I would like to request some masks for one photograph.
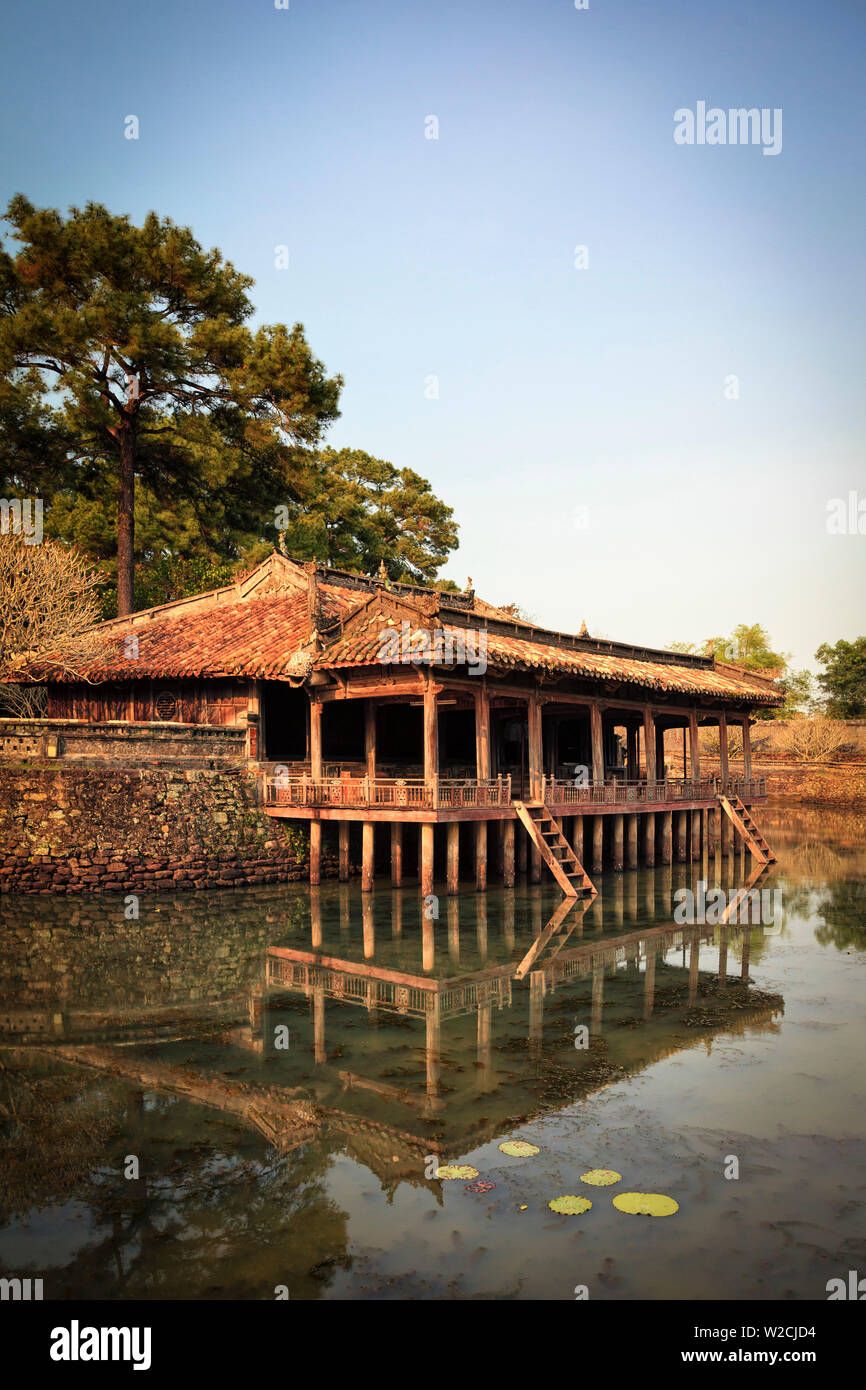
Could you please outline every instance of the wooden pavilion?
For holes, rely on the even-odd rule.
[[[350,827],[361,826],[362,889],[371,890],[377,862],[376,830],[388,831],[392,883],[402,883],[408,826],[417,837],[421,891],[431,894],[440,836],[448,893],[457,892],[462,843],[471,840],[475,887],[487,888],[489,833],[495,830],[497,870],[506,888],[524,867],[537,882],[545,864],[568,896],[596,893],[588,873],[721,851],[737,832],[760,863],[774,858],[749,813],[766,795],[764,780],[752,776],[749,730],[754,711],[781,703],[772,679],[705,657],[545,630],[479,598],[471,588],[459,594],[353,575],[274,553],[245,578],[227,587],[104,623],[106,656],[81,679],[47,671],[49,718],[82,721],[160,722],[246,728],[246,757],[269,816],[309,822],[311,883],[319,882],[323,825],[337,825],[341,877],[349,876]],[[719,730],[718,770],[702,772],[699,733],[710,726]],[[729,726],[742,730],[740,764],[729,758]]]

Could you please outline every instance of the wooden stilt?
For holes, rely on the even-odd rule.
[[[347,881],[349,877],[350,865],[350,844],[349,835],[350,827],[348,822],[339,822],[338,831],[338,856],[339,864],[338,873],[340,881]]]
[[[363,950],[365,959],[372,959],[375,953],[375,939],[372,897],[362,899],[361,909],[362,913]]]
[[[691,853],[693,859],[699,859],[701,854],[701,836],[700,811],[693,810],[691,813]]]
[[[594,816],[593,822],[592,860],[594,872],[601,872],[603,868],[604,817],[600,816]]]
[[[638,848],[638,814],[629,814],[627,818],[626,862],[628,869],[636,869],[639,863]]]
[[[399,822],[393,822],[390,828],[390,846],[391,882],[393,887],[398,888],[402,885],[403,855],[403,825]]]
[[[528,857],[529,839],[527,834],[521,827],[519,832],[516,832],[516,847],[517,869],[518,873],[526,875],[528,867]]]
[[[504,887],[513,889],[515,881],[515,820],[509,820],[501,823],[501,829],[503,852],[503,863],[502,874]]]
[[[425,898],[433,893],[434,847],[434,827],[432,823],[422,823],[421,828],[421,863],[420,867],[421,887],[421,893]]]
[[[688,857],[688,813],[684,811],[677,812],[676,855],[677,862],[685,862]]]
[[[475,825],[475,866],[476,890],[482,892],[486,890],[487,884],[487,821],[478,821]]]
[[[666,811],[661,813],[661,830],[660,859],[661,863],[666,865],[672,863],[672,812]]]
[[[310,885],[315,886],[320,883],[321,871],[321,851],[322,825],[320,821],[310,821]]]
[[[374,872],[374,838],[375,826],[373,821],[364,821],[362,827],[362,875],[361,888],[364,893],[372,892]]]
[[[654,866],[656,858],[655,847],[655,814],[651,812],[645,814],[643,830],[644,832],[644,862],[646,866]]]
[[[460,827],[458,822],[452,822],[447,825],[446,838],[446,871],[447,891],[448,895],[456,895],[459,890],[459,857]]]
[[[613,817],[613,825],[611,867],[615,870],[623,870],[623,845],[624,815],[618,814]]]

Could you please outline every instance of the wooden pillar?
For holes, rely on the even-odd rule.
[[[391,882],[393,887],[398,888],[402,885],[403,852],[403,825],[399,822],[393,822],[390,828],[390,844]]]
[[[423,711],[424,739],[424,776],[427,787],[434,787],[438,780],[439,762],[438,729],[438,713],[436,689],[429,678],[424,688]]]
[[[728,736],[726,716],[723,714],[719,716],[720,764],[720,774],[722,781],[724,792],[728,777]]]
[[[688,857],[688,840],[687,836],[688,814],[685,810],[677,812],[676,857],[678,862],[685,862]]]
[[[528,868],[528,853],[529,841],[528,836],[522,825],[516,830],[517,844],[517,869],[519,873],[525,875]]]
[[[660,857],[661,863],[666,865],[672,862],[672,820],[673,812],[664,810],[661,814],[661,834]]]
[[[310,707],[310,748],[311,778],[315,781],[321,780],[322,776],[322,716],[323,706],[319,700],[311,698]]]
[[[599,785],[603,784],[605,776],[603,738],[603,727],[601,707],[598,701],[593,701],[590,707],[591,727],[592,762],[593,782]]]
[[[427,897],[433,893],[434,839],[434,827],[432,823],[422,823],[420,832],[421,844],[421,856],[420,871],[422,896]]]
[[[484,680],[475,692],[476,773],[478,780],[485,780],[491,776],[490,737],[490,707],[486,680]]]
[[[311,939],[312,950],[317,951],[322,950],[322,923],[321,902],[319,892],[315,891],[310,893]]]
[[[503,883],[504,887],[513,889],[515,881],[515,821],[511,819],[500,823],[501,827],[503,854]]]
[[[644,862],[646,866],[653,866],[655,863],[655,813],[646,813],[644,817]]]
[[[623,870],[623,841],[624,815],[616,814],[613,818],[612,853],[611,866],[614,870]]]
[[[693,859],[699,859],[701,855],[701,820],[699,811],[694,810],[690,813],[691,825],[691,853]]]
[[[593,872],[600,872],[603,868],[603,840],[604,820],[603,816],[598,815],[594,817],[593,826]]]
[[[627,819],[626,856],[626,864],[629,869],[634,869],[638,867],[638,814],[628,814]]]
[[[362,826],[362,875],[361,886],[362,892],[370,892],[373,886],[374,868],[374,822],[365,820]]]
[[[475,863],[476,891],[482,892],[486,890],[487,884],[487,821],[477,821],[475,825]]]
[[[707,813],[707,823],[706,828],[707,838],[706,843],[708,856],[715,858],[717,852],[716,837],[716,825],[717,813],[714,808],[710,808]]]
[[[362,912],[362,925],[363,953],[365,959],[373,959],[375,952],[375,935],[372,899],[368,896],[362,900],[361,908]]]
[[[376,776],[376,704],[368,698],[365,702],[364,717],[364,728],[366,775],[372,782]]]
[[[321,871],[321,847],[322,825],[320,821],[310,821],[310,885],[315,886],[320,883]]]
[[[643,712],[646,773],[647,782],[653,783],[656,779],[656,763],[655,730],[652,712],[648,706]]]
[[[584,820],[583,816],[577,815],[573,819],[571,842],[573,850],[579,862],[583,865],[584,859],[584,832],[583,828]]]
[[[529,852],[529,881],[533,884],[540,884],[542,877],[542,860],[540,852],[534,844],[530,843]]]
[[[750,722],[748,718],[744,718],[742,727],[743,739],[743,753],[744,775],[745,779],[750,779],[752,775],[751,746],[750,739]]]
[[[338,872],[340,881],[347,881],[349,877],[350,865],[350,826],[348,822],[342,820],[338,825],[338,853],[339,867]]]
[[[459,822],[451,822],[447,824],[446,837],[446,871],[447,893],[452,896],[457,894],[459,890],[459,852],[460,830]]]
[[[528,768],[531,799],[538,800],[541,796],[541,784],[543,772],[542,707],[537,695],[532,694],[528,703]]]
[[[690,709],[689,716],[689,740],[691,768],[690,773],[693,780],[700,780],[700,752],[698,724],[696,711]]]

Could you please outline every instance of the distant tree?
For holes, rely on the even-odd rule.
[[[92,630],[100,615],[98,593],[99,577],[76,551],[44,539],[40,545],[30,545],[17,534],[0,532],[0,704],[7,715],[31,716],[41,713],[39,687],[20,681],[29,667],[45,662],[68,675],[75,675],[103,652],[104,639],[100,632]]]
[[[815,653],[815,660],[825,667],[825,671],[817,676],[817,681],[824,694],[824,707],[827,714],[836,718],[854,718],[866,715],[866,637],[861,636],[851,642],[840,639],[833,647],[826,643],[822,644]]]
[[[10,455],[10,476],[27,486],[47,477],[40,459],[40,441],[63,458],[62,478],[75,493],[102,503],[109,479],[115,491],[118,612],[131,612],[134,598],[135,496],[138,482],[164,504],[186,499],[201,518],[209,502],[224,496],[250,513],[293,481],[299,451],[316,445],[326,424],[336,417],[341,378],[329,378],[307,345],[302,325],[249,328],[251,279],[237,272],[215,249],[205,253],[190,231],[150,212],[141,227],[93,202],[64,218],[54,209],[37,209],[21,194],[11,200],[5,215],[20,249],[14,257],[0,249],[0,442]],[[233,462],[229,477],[223,466],[228,456]]]

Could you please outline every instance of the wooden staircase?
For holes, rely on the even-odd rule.
[[[518,800],[513,803],[518,816],[546,865],[567,897],[576,897],[586,894],[593,900],[597,895],[597,890],[563,834],[560,825],[543,802],[523,802]]]
[[[776,856],[766,841],[751,815],[739,797],[719,794],[719,804],[731,821],[735,829],[747,845],[752,855],[762,866],[776,862]]]

